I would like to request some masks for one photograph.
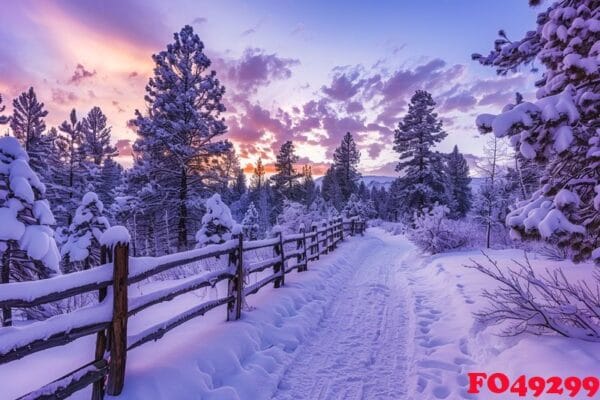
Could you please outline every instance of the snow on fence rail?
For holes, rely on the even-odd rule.
[[[13,308],[31,308],[93,291],[98,292],[98,303],[93,305],[20,327],[7,326],[0,328],[0,364],[8,363],[49,348],[64,345],[84,336],[96,334],[95,360],[20,398],[28,399],[64,398],[92,384],[92,400],[104,399],[104,394],[117,395],[121,393],[125,378],[126,352],[147,342],[157,340],[176,327],[215,308],[227,304],[227,320],[239,320],[244,297],[255,293],[272,282],[275,288],[284,286],[286,274],[296,269],[300,272],[307,270],[308,263],[334,250],[346,234],[363,234],[366,224],[358,219],[345,220],[339,219],[312,225],[310,233],[301,228],[300,233],[284,236],[279,231],[275,238],[244,242],[241,235],[222,244],[210,245],[203,248],[159,257],[129,257],[128,243],[108,243],[101,251],[101,267],[38,281],[1,284],[0,308],[9,311]],[[206,287],[213,287],[220,281],[228,281],[227,294],[217,299],[206,301],[132,336],[127,336],[127,321],[129,317],[159,303],[173,300],[177,296]],[[206,272],[182,279],[175,285],[140,296],[128,297],[128,286],[160,273],[194,262],[227,255],[228,267],[215,271]],[[273,256],[260,261],[249,263],[244,261],[244,251],[272,248]],[[272,273],[250,285],[244,286],[244,277],[250,274],[264,271],[273,268]]]

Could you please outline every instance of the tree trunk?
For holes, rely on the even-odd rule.
[[[178,236],[178,251],[182,251],[187,250],[187,208],[186,204],[187,194],[187,176],[185,168],[182,168],[181,173],[180,195],[179,198],[180,203],[179,208]]]

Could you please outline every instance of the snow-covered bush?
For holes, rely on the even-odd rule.
[[[414,226],[409,232],[410,239],[420,248],[424,251],[435,254],[465,246],[470,240],[470,230],[468,224],[464,223],[460,221],[452,220],[448,217],[450,211],[447,206],[436,205],[431,209],[426,209],[420,214],[415,213],[414,220]]]
[[[600,150],[600,10],[597,0],[563,1],[555,2],[537,17],[537,30],[528,32],[522,40],[509,40],[502,30],[493,50],[488,56],[472,55],[482,64],[496,67],[499,74],[504,75],[538,59],[545,68],[542,78],[537,83],[536,101],[519,101],[515,104],[508,104],[499,115],[483,114],[476,119],[481,132],[492,132],[498,137],[507,137],[525,159],[533,160],[543,168],[540,188],[527,200],[520,203],[505,219],[515,238],[531,238],[556,239],[559,245],[571,248],[575,262],[591,258],[600,264]]]
[[[548,333],[556,333],[562,336],[571,337],[589,341],[600,342],[600,288],[597,275],[592,284],[585,281],[571,282],[560,269],[540,275],[535,273],[527,257],[523,263],[515,261],[516,266],[512,268],[503,267],[486,255],[490,265],[486,266],[473,260],[474,264],[466,267],[477,269],[501,284],[496,290],[484,290],[483,296],[489,300],[489,307],[475,314],[481,324],[485,326],[502,324],[502,333],[510,337],[525,332],[538,335]]]
[[[100,239],[102,235],[110,226],[107,218],[103,215],[104,211],[104,207],[95,192],[88,192],[83,197],[80,205],[77,209],[71,225],[68,230],[68,235],[66,241],[61,248],[61,253],[63,257],[63,264],[62,268],[65,273],[91,268],[100,264]]]
[[[221,199],[220,194],[215,194],[206,201],[206,212],[202,219],[202,225],[200,229],[196,234],[197,248],[203,247],[210,244],[217,244],[222,243],[232,238],[232,233],[235,223],[227,206]]]
[[[10,266],[10,276],[12,280],[23,281],[47,278],[58,272],[60,256],[54,238],[54,230],[50,227],[56,223],[48,203],[44,197],[46,187],[28,165],[29,157],[14,137],[1,137],[0,142],[0,257],[9,261],[5,264]]]
[[[307,225],[307,220],[309,217],[305,206],[299,203],[287,200],[285,199],[282,213],[277,218],[277,225],[278,227],[284,235],[289,234],[297,233],[300,225],[303,224]]]
[[[249,205],[247,210],[242,221],[243,232],[244,236],[247,240],[254,240],[258,239],[259,223],[259,217],[258,212],[255,207],[253,201]]]

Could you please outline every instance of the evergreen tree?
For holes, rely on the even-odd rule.
[[[368,201],[370,197],[370,194],[364,181],[360,181],[360,184],[358,185],[357,194],[360,200],[364,202]]]
[[[2,263],[1,280],[3,284],[9,281],[26,281],[38,279],[45,279],[58,272],[58,266],[60,258],[54,238],[54,232],[51,227],[56,223],[48,203],[44,197],[46,188],[28,164],[29,157],[15,138],[6,136],[0,139],[0,258]],[[4,321],[10,320],[10,312],[5,312]]]
[[[302,169],[301,187],[302,197],[302,203],[308,207],[311,204],[315,197],[316,193],[316,188],[315,183],[312,176],[312,168],[308,165],[304,165]]]
[[[10,119],[8,116],[5,116],[1,114],[6,110],[6,106],[2,104],[3,100],[1,94],[0,97],[0,125],[4,125],[9,123]]]
[[[113,160],[112,156],[109,155],[104,161],[101,169],[97,192],[99,198],[102,202],[106,209],[110,209],[114,201],[115,193],[115,188],[121,184],[123,173],[123,167]]]
[[[279,152],[277,155],[275,165],[276,172],[271,178],[274,184],[274,188],[277,193],[282,195],[286,199],[294,201],[300,200],[299,180],[302,176],[295,170],[294,165],[298,162],[299,158],[295,153],[295,149],[292,141],[286,141],[281,147]]]
[[[210,244],[219,244],[231,239],[234,226],[234,222],[231,215],[229,208],[223,203],[219,194],[215,194],[206,201],[206,212],[202,219],[202,224],[201,229],[196,233],[197,248],[203,247]]]
[[[581,0],[576,2],[556,1],[538,16],[536,30],[529,32],[520,40],[508,40],[502,30],[489,56],[473,55],[482,65],[494,66],[499,74],[504,75],[538,59],[545,68],[542,78],[537,83],[537,101],[507,105],[499,115],[481,114],[477,119],[477,125],[482,132],[492,132],[498,137],[508,136],[515,147],[525,158],[534,160],[545,167],[540,180],[540,188],[527,200],[520,202],[505,220],[515,238],[541,238],[558,242],[558,245],[570,249],[576,262],[591,258],[600,264],[600,168],[600,98],[597,94],[600,90],[599,68],[597,63],[598,23],[600,8],[597,0]]]
[[[243,169],[239,168],[237,171],[236,177],[233,183],[233,187],[231,188],[233,199],[234,201],[238,201],[247,191],[246,176]]]
[[[259,215],[257,210],[255,207],[253,202],[250,203],[242,221],[243,230],[244,236],[247,240],[254,240],[258,239],[259,235]]]
[[[259,157],[253,171],[253,174],[251,182],[252,187],[258,190],[261,190],[265,182],[265,169],[261,158]]]
[[[360,153],[357,148],[352,136],[350,132],[347,132],[344,136],[340,145],[334,152],[334,164],[336,175],[342,196],[343,202],[346,202],[349,198],[351,194],[356,192],[358,188],[358,182],[361,176],[357,169],[357,167],[360,161]]]
[[[64,273],[68,273],[80,270],[86,270],[96,266],[100,265],[100,236],[111,226],[104,214],[104,207],[102,202],[95,193],[89,192],[82,197],[81,204],[77,209],[73,221],[69,228],[68,236],[66,241],[61,248],[61,254],[63,258],[62,268]]]
[[[323,177],[321,190],[324,200],[330,203],[338,210],[342,209],[344,205],[343,197],[335,169],[336,168],[332,165],[326,172],[325,176]]]
[[[448,204],[447,183],[443,170],[443,155],[431,149],[446,137],[446,133],[442,130],[442,124],[434,110],[435,103],[429,93],[418,89],[411,99],[408,112],[395,130],[394,148],[400,155],[400,160],[395,170],[402,174],[397,181],[394,195],[398,201],[398,205],[402,214],[412,216],[414,212],[433,207],[435,203]]]
[[[469,168],[465,158],[459,151],[457,146],[455,145],[452,152],[447,157],[446,164],[446,168],[448,179],[450,196],[450,200],[449,204],[450,208],[450,217],[455,218],[463,218],[471,208],[472,202],[472,195],[470,185],[471,179],[469,176]]]
[[[46,157],[51,151],[52,143],[44,133],[46,127],[44,119],[48,113],[44,108],[44,103],[39,102],[32,86],[28,91],[20,94],[13,102],[13,114],[10,121],[10,126],[14,135],[20,142],[23,146],[28,154],[30,159],[29,163],[34,172],[35,172],[44,178],[48,178],[48,166],[46,162]]]
[[[70,226],[75,211],[78,205],[76,200],[85,189],[86,185],[86,169],[84,165],[85,157],[81,124],[78,119],[74,108],[69,115],[69,119],[63,122],[59,127],[59,134],[56,143],[58,152],[62,161],[62,165],[58,172],[60,174],[53,180],[61,192],[58,197],[61,203],[54,205],[57,212],[57,223],[59,227],[66,227]]]
[[[111,127],[107,127],[107,118],[99,107],[96,106],[91,109],[87,115],[81,122],[81,127],[84,141],[83,145],[87,156],[96,166],[101,166],[104,160],[108,157],[112,157],[116,155],[117,151],[115,147],[110,145],[111,135]]]
[[[217,140],[228,130],[220,113],[226,111],[221,99],[225,91],[214,71],[207,72],[211,62],[204,53],[204,45],[190,26],[186,26],[174,36],[174,42],[163,51],[153,56],[155,63],[154,75],[146,87],[147,114],[136,111],[135,125],[139,136],[134,145],[134,150],[142,156],[144,162],[136,163],[135,168],[143,168],[140,174],[152,176],[160,197],[164,199],[163,206],[176,212],[177,249],[181,251],[188,247],[188,231],[195,221],[194,213],[190,213],[189,207],[201,209],[201,198],[222,181],[214,164],[232,147],[228,141]]]

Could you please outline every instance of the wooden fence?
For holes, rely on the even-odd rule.
[[[101,266],[88,270],[38,281],[8,283],[0,286],[0,308],[7,310],[14,308],[31,308],[63,300],[76,295],[97,291],[99,300],[96,304],[53,317],[47,320],[16,328],[8,327],[0,328],[0,365],[8,363],[49,348],[64,345],[84,336],[96,334],[95,360],[19,399],[62,399],[92,384],[92,400],[102,399],[105,393],[119,395],[124,385],[127,351],[160,338],[172,329],[221,305],[227,305],[227,320],[240,319],[243,299],[271,283],[277,288],[284,286],[286,274],[295,269],[299,272],[306,271],[310,262],[336,249],[338,243],[347,235],[364,234],[366,222],[356,219],[343,221],[339,219],[312,225],[310,233],[301,228],[299,233],[286,236],[279,233],[273,238],[253,241],[244,241],[241,235],[227,242],[181,253],[158,257],[129,257],[128,244],[117,243],[112,249],[102,248]],[[127,318],[154,305],[171,300],[180,295],[205,287],[213,287],[220,281],[227,281],[228,290],[225,296],[205,302],[132,336],[127,335]],[[202,260],[227,256],[228,267],[188,277],[174,286],[135,297],[128,297],[129,286],[166,271]],[[272,248],[272,257],[252,263],[244,262],[244,252]],[[268,270],[273,271],[253,284],[244,286],[244,276]]]

